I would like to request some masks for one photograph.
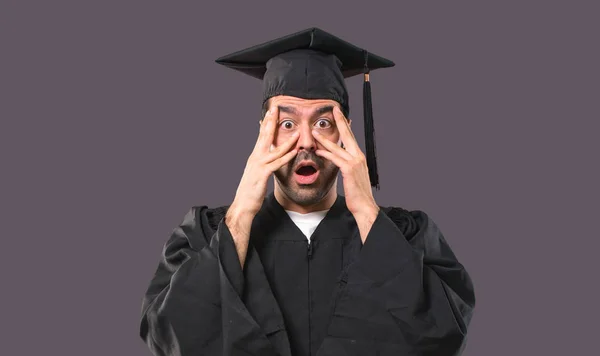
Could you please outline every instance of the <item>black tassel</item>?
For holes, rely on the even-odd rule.
[[[368,52],[365,51],[365,66],[364,71],[363,94],[364,127],[365,133],[366,156],[371,186],[379,190],[379,181],[376,158],[376,149],[374,133],[373,111],[372,107],[371,88],[369,76],[368,59]]]

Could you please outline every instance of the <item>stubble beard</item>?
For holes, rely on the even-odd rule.
[[[317,204],[325,197],[332,187],[336,180],[340,168],[332,163],[323,159],[312,152],[301,151],[287,164],[273,173],[276,179],[282,192],[293,202],[301,206],[308,206]],[[294,168],[301,160],[308,160],[316,163],[319,168],[319,177],[315,182],[309,185],[301,185],[296,182],[294,178]]]

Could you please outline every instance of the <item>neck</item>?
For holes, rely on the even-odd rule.
[[[337,198],[337,188],[336,184],[333,184],[331,189],[328,192],[321,200],[314,204],[308,205],[300,205],[296,203],[287,196],[276,183],[274,189],[274,195],[279,204],[286,210],[292,211],[304,214],[312,212],[325,210],[330,209],[335,202]]]

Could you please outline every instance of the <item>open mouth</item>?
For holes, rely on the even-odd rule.
[[[308,165],[304,166],[302,166],[296,170],[296,172],[298,175],[305,176],[309,176],[315,173],[316,173],[317,170],[312,166]]]
[[[315,182],[318,176],[319,171],[317,165],[312,162],[304,162],[299,165],[295,171],[296,180],[300,184],[310,184]]]

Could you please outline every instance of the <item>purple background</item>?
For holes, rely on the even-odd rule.
[[[377,6],[372,2],[324,2],[218,3],[150,1],[2,1],[0,8],[0,118],[2,277],[1,355],[150,355],[138,335],[141,299],[159,259],[162,246],[190,206],[230,204],[257,134],[261,93],[259,81],[213,63],[218,56],[314,25],[395,61],[397,66],[372,73],[377,144],[382,190],[374,193],[378,204],[425,210],[433,217],[474,279],[478,303],[465,355],[588,355],[597,344],[597,302],[598,200],[599,39],[598,7],[594,1],[482,2],[403,2]],[[361,77],[348,80],[355,131],[363,149]]]

